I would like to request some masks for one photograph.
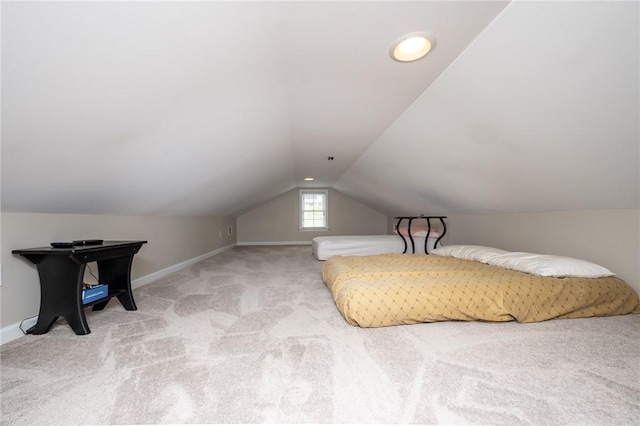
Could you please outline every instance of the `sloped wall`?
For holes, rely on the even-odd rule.
[[[294,189],[242,215],[237,218],[238,230],[238,244],[296,243],[309,243],[315,236],[349,235],[378,235],[387,233],[386,228],[387,219],[385,215],[337,191],[329,189],[328,198],[328,218],[329,230],[324,232],[304,231],[299,231],[299,189]]]

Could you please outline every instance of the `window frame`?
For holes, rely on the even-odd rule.
[[[300,189],[298,198],[299,204],[299,231],[329,231],[328,214],[328,189]],[[323,195],[324,199],[323,208],[324,222],[324,226],[320,227],[305,227],[303,217],[304,219],[304,206],[303,197],[307,194],[319,194]]]

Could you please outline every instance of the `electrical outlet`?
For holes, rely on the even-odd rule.
[[[227,233],[228,236],[233,235],[233,228],[232,226],[228,226]]]
[[[219,231],[219,238],[222,238],[222,231]]]

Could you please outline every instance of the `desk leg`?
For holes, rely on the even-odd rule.
[[[45,256],[37,265],[41,287],[41,299],[39,317],[32,334],[43,334],[47,333],[56,319],[62,315],[77,335],[85,335],[90,333],[84,313],[82,302],[82,285],[85,265],[77,263],[67,257],[59,256]]]
[[[131,288],[130,273],[133,260],[133,255],[98,261],[98,268],[100,283],[104,283],[109,285],[109,294],[115,294],[126,310],[132,311],[137,309],[133,296]],[[97,303],[93,305],[93,310],[103,310],[109,300],[108,298],[106,301]]]

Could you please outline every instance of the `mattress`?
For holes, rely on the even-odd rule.
[[[384,254],[364,257],[332,257],[323,264],[321,271],[322,277],[332,295],[338,309],[349,324],[364,327],[373,327],[453,320],[460,321],[505,321],[534,322],[557,318],[573,318],[640,313],[640,302],[636,293],[627,283],[615,277],[595,278],[566,278],[545,277],[498,267],[476,261],[429,255]]]
[[[334,256],[362,256],[375,255],[389,253],[402,253],[405,249],[405,245],[401,237],[397,235],[356,235],[354,236],[337,236],[317,237],[312,239],[312,252],[315,258],[319,260],[326,260]],[[415,252],[424,254],[425,238],[413,237],[415,246]],[[428,249],[432,250],[438,235],[429,238],[429,244]],[[408,252],[411,252],[411,243],[407,237]]]

